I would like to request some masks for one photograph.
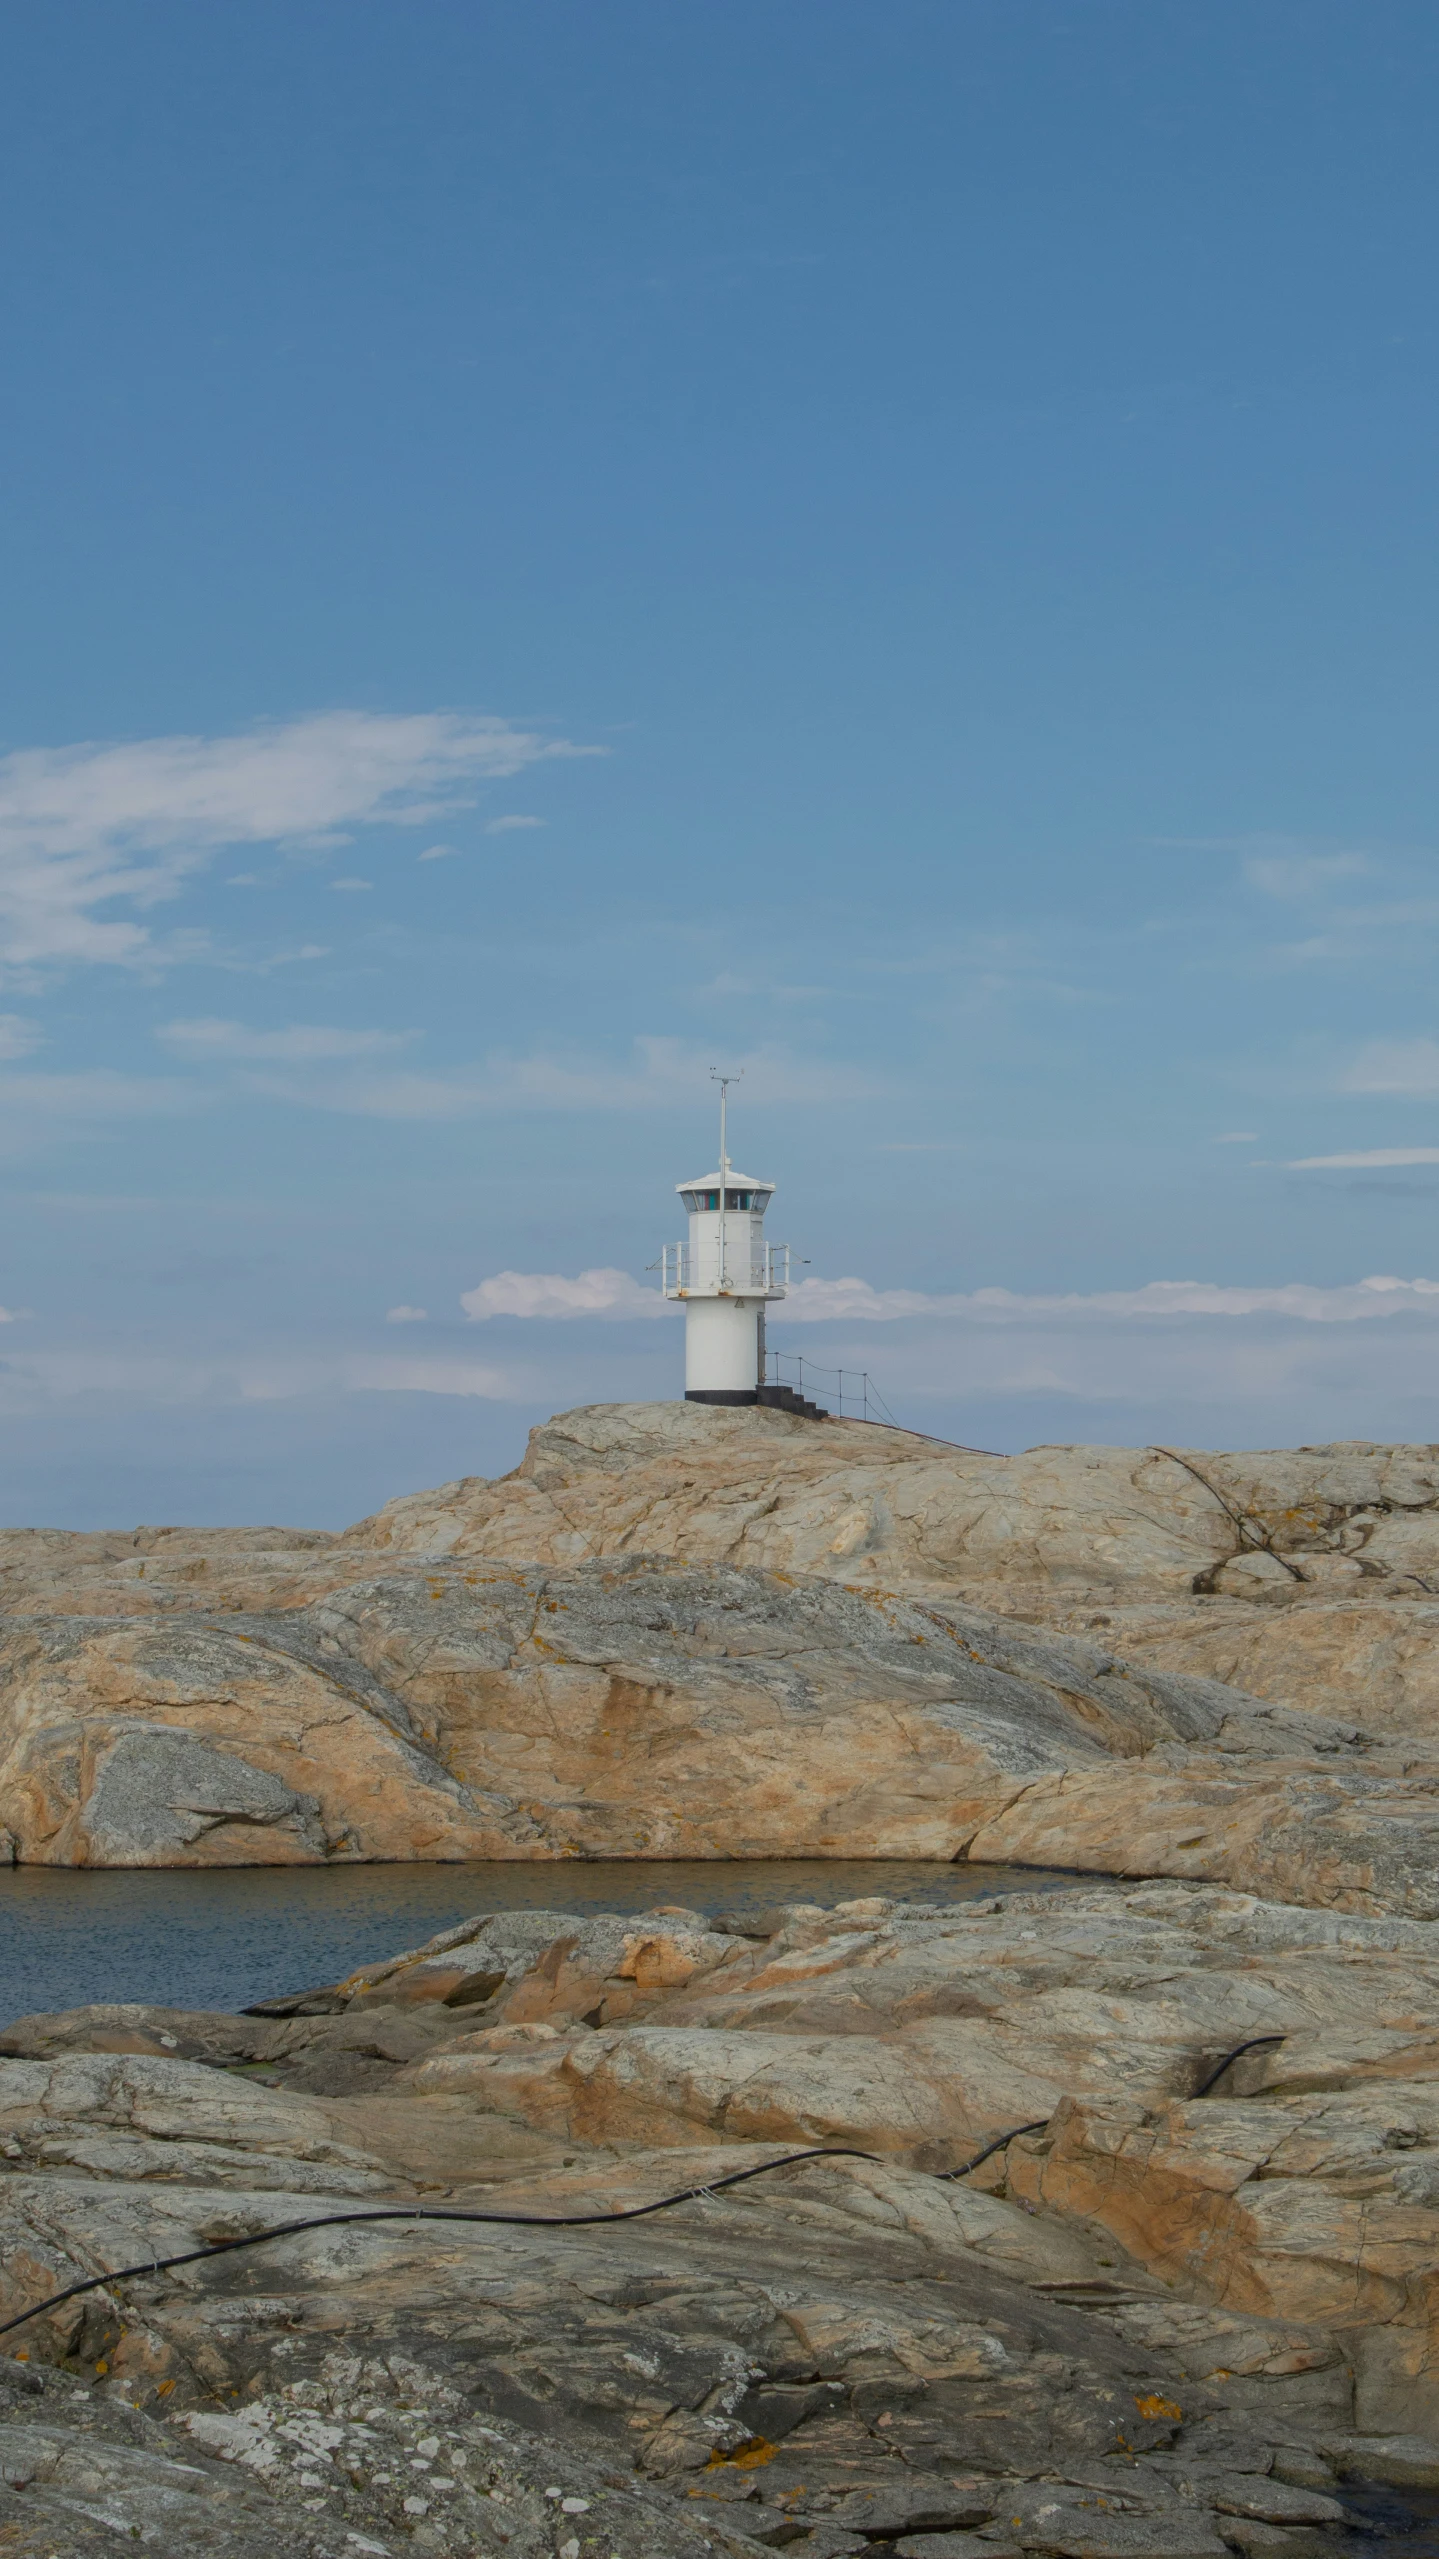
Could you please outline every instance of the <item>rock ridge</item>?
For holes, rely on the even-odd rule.
[[[1354,1445],[1274,1453],[1041,1449],[998,1460],[872,1425],[665,1404],[581,1409],[537,1429],[517,1472],[405,1498],[340,1535],[284,1530],[0,1534],[0,1816],[18,1859],[54,1864],[209,1864],[564,1857],[915,1856],[1187,1876],[1336,1908],[1439,1916],[1438,1450]]]

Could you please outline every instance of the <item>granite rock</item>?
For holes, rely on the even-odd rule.
[[[0,1786],[22,1859],[53,1864],[190,1864],[444,1857],[892,1855],[1188,1874],[1353,1909],[1439,1910],[1439,1802],[1424,1771],[1297,1705],[1258,1700],[1214,1679],[1126,1661],[1080,1635],[1022,1626],[985,1611],[738,1567],[589,1562],[569,1567],[396,1563],[286,1612],[11,1620],[0,1639]]]
[[[1426,1573],[1439,1570],[1439,1460],[1433,1450],[1351,1446],[1256,1455],[1045,1448],[1002,1460],[874,1426],[675,1405],[589,1408],[544,1425],[515,1475],[406,1498],[339,1537],[290,1531],[135,1531],[133,1538],[0,1535],[0,1811],[21,1860],[57,1864],[232,1864],[368,1859],[857,1855],[957,1857],[1203,1879],[1332,1908],[1439,1916],[1439,1759],[1423,1743],[1439,1712]]]
[[[670,2554],[789,2547],[825,2559],[946,2537],[1062,2559],[1195,2558],[1285,2532],[1324,2552],[1342,2527],[1336,2475],[1425,2481],[1439,2419],[1434,2383],[1439,2201],[1414,2200],[1439,2141],[1439,1968],[1427,1923],[1316,1910],[1194,1884],[1090,1884],[934,1910],[871,1897],[830,1911],[792,1904],[740,1937],[676,1910],[578,1920],[562,1911],[485,1914],[268,2017],[94,2007],[9,2028],[0,2065],[0,2316],[87,2274],[331,2214],[453,2210],[497,2219],[364,2222],[305,2231],[74,2299],[21,2331],[51,2429],[125,2423],[142,2453],[234,2482],[231,2504],[190,2488],[210,2541],[161,2516],[177,2550],[259,2551],[255,2519],[289,2505],[315,2551],[561,2549],[554,2508],[594,2517],[602,2547]],[[362,2045],[390,2093],[318,2093],[304,2075]],[[682,2191],[693,2199],[636,2221],[594,2221]],[[44,2495],[66,2489],[62,2456],[45,2453]],[[1026,2121],[971,2179],[968,2158]],[[870,2153],[788,2161],[796,2146]]]

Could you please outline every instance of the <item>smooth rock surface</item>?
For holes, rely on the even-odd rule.
[[[161,1865],[580,1856],[974,1856],[1106,1872],[1190,1876],[1336,1909],[1439,1913],[1439,1686],[1425,1573],[1439,1570],[1439,1461],[1434,1450],[1351,1447],[1252,1455],[1049,1448],[997,1460],[874,1426],[666,1404],[582,1409],[538,1430],[517,1473],[408,1497],[338,1538],[287,1531],[137,1531],[132,1539],[12,1531],[0,1538],[0,1815],[20,1859],[51,1864]]]
[[[732,1937],[679,1910],[577,1922],[562,1912],[484,1914],[327,1992],[326,2013],[228,2019],[132,2005],[22,2021],[0,2041],[0,2316],[77,2278],[319,2215],[412,2207],[503,2217],[329,2226],[115,2285],[37,2318],[0,2393],[0,2529],[75,2516],[73,2548],[106,2497],[107,2532],[258,2559],[284,2515],[300,2552],[570,2553],[747,2554],[786,2546],[825,2559],[936,2543],[1085,2559],[1208,2559],[1231,2548],[1339,2548],[1338,2478],[1422,2460],[1436,2426],[1434,2304],[1417,2270],[1434,2261],[1439,2212],[1402,2182],[1439,2151],[1439,1965],[1425,1924],[1335,1915],[1195,1886],[1089,1885],[940,1912],[883,1900],[777,1910],[769,1936]],[[315,2094],[304,2076],[360,2039],[391,2093]],[[1022,2103],[1040,2129],[1002,2144],[974,2179],[950,2176]],[[875,2156],[800,2160],[726,2189],[725,2176],[844,2141]],[[1334,2229],[1363,2209],[1350,2296],[1337,2284]],[[635,2221],[565,2224],[697,2188],[692,2200]],[[1209,2097],[1195,2096],[1236,2044],[1282,2037],[1229,2063]]]
[[[368,1552],[477,1554],[552,1561],[637,1552],[956,1594],[975,1604],[1022,1611],[1027,1595],[1046,1607],[1059,1595],[1105,1602],[1188,1597],[1199,1580],[1244,1596],[1281,1585],[1335,1591],[1376,1585],[1439,1590],[1439,1450],[1350,1443],[1310,1450],[1230,1453],[1047,1446],[999,1459],[864,1422],[805,1423],[772,1411],[700,1411],[683,1403],[581,1408],[535,1430],[518,1473],[495,1483],[476,1478],[394,1502],[345,1537]]]

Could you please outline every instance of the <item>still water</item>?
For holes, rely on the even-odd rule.
[[[670,1903],[703,1913],[753,1911],[780,1901],[835,1902],[880,1893],[943,1907],[1001,1891],[1054,1889],[1081,1879],[1051,1870],[911,1861],[618,1861],[229,1869],[206,1872],[0,1869],[0,2021],[90,2003],[134,2000],[232,2011],[255,2000],[329,1982],[484,1911],[522,1908],[632,1912]]]

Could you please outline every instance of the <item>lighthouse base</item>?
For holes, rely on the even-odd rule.
[[[730,1405],[753,1405],[764,1368],[760,1350],[760,1317],[764,1300],[727,1293],[713,1296],[693,1295],[686,1298],[685,1382],[687,1399]]]

